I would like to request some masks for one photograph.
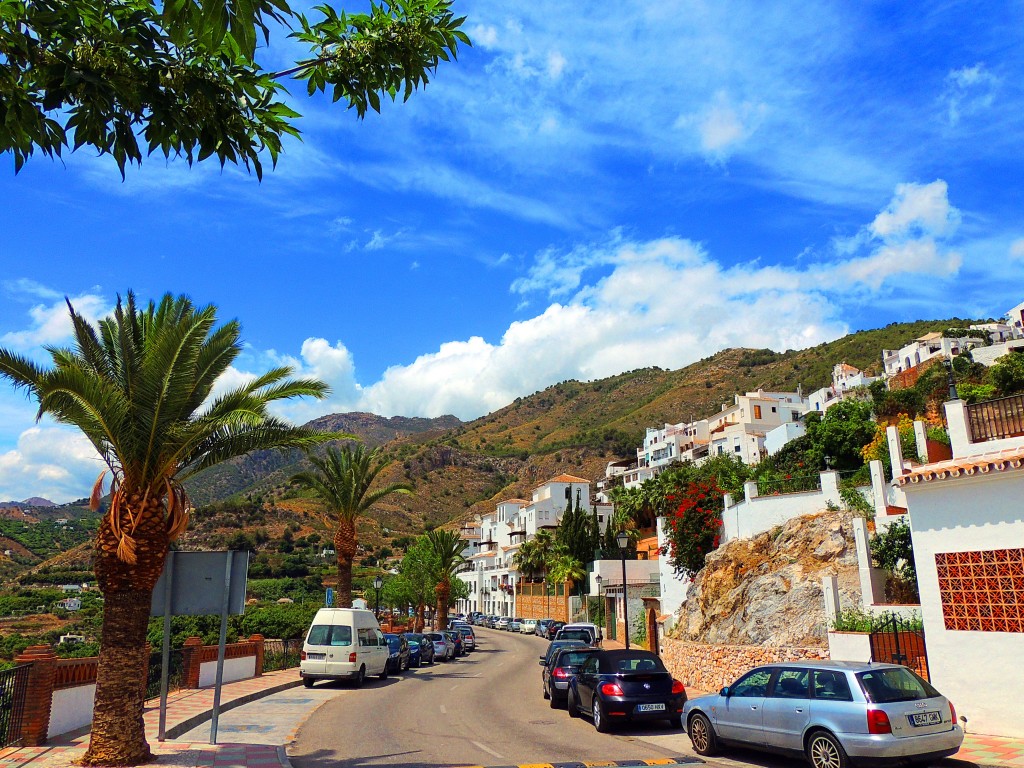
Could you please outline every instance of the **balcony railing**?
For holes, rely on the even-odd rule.
[[[972,442],[976,443],[1006,438],[1024,436],[1024,395],[1015,395],[995,400],[966,405],[966,409]]]

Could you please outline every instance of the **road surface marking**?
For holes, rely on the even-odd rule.
[[[456,685],[451,686],[450,690],[454,691],[458,686],[458,684],[454,684]]]
[[[497,758],[502,759],[505,757],[503,755],[493,750],[481,743],[476,741],[470,742],[479,748],[484,751]]]
[[[447,711],[445,705],[441,704],[443,705],[440,705],[440,710],[442,714],[447,714]]]

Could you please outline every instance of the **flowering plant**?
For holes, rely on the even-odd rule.
[[[678,493],[667,497],[676,507],[668,513],[666,529],[667,542],[662,551],[678,574],[691,577],[703,567],[706,555],[719,546],[721,540],[723,491],[713,478],[708,481],[692,481]]]

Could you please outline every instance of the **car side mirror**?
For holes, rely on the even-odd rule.
[[[732,695],[732,692],[727,685],[720,690],[719,695],[723,697],[728,698]]]

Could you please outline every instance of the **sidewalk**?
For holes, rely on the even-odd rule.
[[[182,768],[290,768],[282,746],[223,743],[213,745],[203,742],[179,742],[171,740],[177,735],[186,733],[211,717],[214,693],[213,687],[195,690],[182,690],[169,694],[167,709],[167,742],[157,742],[159,711],[159,699],[147,701],[144,716],[147,737],[150,747],[157,759],[152,764]],[[45,746],[14,748],[0,751],[0,768],[67,768],[84,753],[88,745],[89,733],[76,736],[68,735],[58,737]],[[221,712],[301,684],[296,668],[264,674],[260,677],[224,684],[221,695]]]

